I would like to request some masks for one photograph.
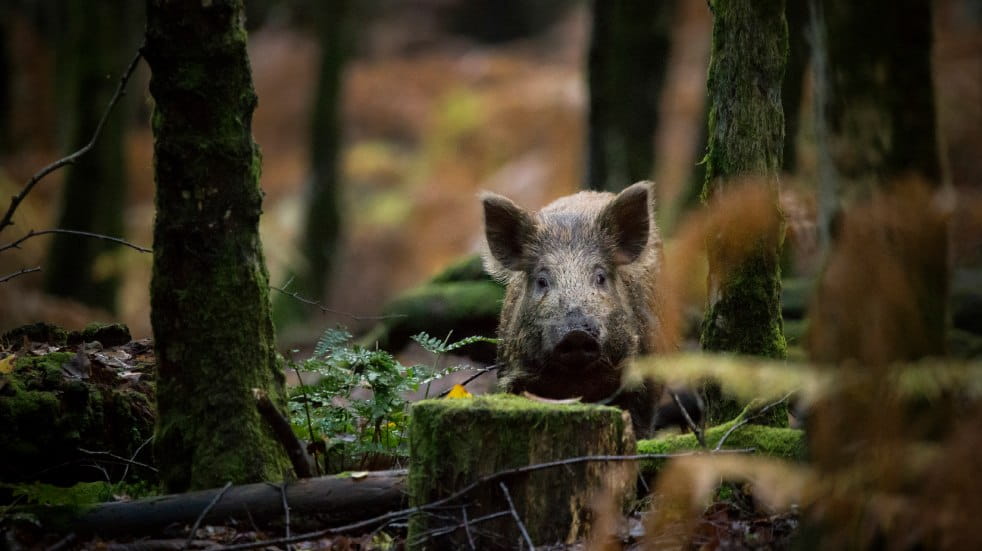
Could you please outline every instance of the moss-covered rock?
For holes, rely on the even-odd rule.
[[[58,345],[62,345],[66,343],[68,336],[68,332],[64,329],[56,325],[44,322],[37,322],[37,323],[20,326],[5,333],[0,338],[0,344],[15,350],[20,348],[25,338],[31,342],[43,342]]]
[[[128,458],[151,437],[154,422],[152,388],[146,385],[105,384],[119,379],[112,369],[97,365],[90,367],[87,357],[64,351],[38,356],[17,357],[12,372],[0,375],[0,448],[4,452],[0,465],[0,480],[11,482],[40,480],[55,483],[71,483],[83,480],[102,480],[107,475],[91,466],[98,459],[106,459],[106,453]],[[124,466],[100,463],[117,481]],[[149,473],[131,470],[138,475]]]
[[[495,335],[504,291],[503,287],[490,279],[470,280],[456,280],[463,272],[445,272],[447,279],[423,285],[410,290],[396,298],[385,307],[384,312],[387,318],[362,339],[362,344],[390,350],[398,350],[408,344],[412,335],[423,332],[442,337],[453,331],[454,338],[464,338],[477,335],[491,337]],[[489,363],[494,361],[495,347],[487,343],[476,343],[461,349],[461,353],[483,362]]]
[[[108,324],[90,323],[81,331],[69,333],[68,344],[75,344],[83,342],[92,342],[97,341],[104,347],[110,347],[119,346],[130,342],[131,336],[129,329],[125,324],[119,323]]]
[[[422,401],[413,406],[410,430],[410,469],[408,485],[412,505],[424,505],[452,494],[483,476],[518,467],[573,457],[602,454],[634,454],[635,443],[629,416],[615,408],[584,404],[546,404],[511,395],[492,395],[478,398]],[[636,468],[633,463],[584,462],[503,478],[519,515],[536,545],[568,542],[583,536],[589,530],[591,501],[597,491],[607,491],[621,499],[633,492]],[[439,527],[460,522],[458,509],[443,509],[418,515],[411,523],[408,541],[417,548],[456,548],[466,544],[466,536],[462,530],[434,540],[429,531]],[[502,517],[482,523],[472,531],[479,548],[516,548],[521,537],[512,517]],[[509,509],[498,484],[495,480],[476,489],[452,505],[466,505],[469,519]]]

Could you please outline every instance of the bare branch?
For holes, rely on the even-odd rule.
[[[28,273],[37,272],[41,271],[41,267],[38,266],[33,268],[25,268],[13,273],[0,277],[0,283],[3,283],[14,278]]]
[[[191,528],[190,532],[184,546],[185,549],[190,547],[194,538],[194,536],[202,521],[208,513],[222,498],[228,489],[232,487],[232,483],[230,480],[214,497],[211,501],[202,511]]]
[[[296,292],[292,292],[280,287],[270,286],[270,288],[286,295],[304,304],[317,307],[323,312],[336,314],[345,316],[357,321],[361,321],[365,320],[372,321],[402,318],[407,316],[404,314],[397,314],[381,316],[361,316],[329,308],[316,301],[308,299],[300,295]]]
[[[91,456],[102,456],[109,457],[128,466],[130,465],[142,467],[152,471],[153,472],[158,472],[157,468],[151,465],[137,461],[132,458],[128,459],[124,457],[117,455],[107,451],[89,450],[84,448],[78,447],[78,451]],[[140,448],[144,447],[149,440],[141,445]],[[138,448],[137,453],[140,452]]]
[[[790,392],[780,399],[772,403],[767,405],[751,415],[736,423],[725,432],[718,442],[713,451],[715,452],[722,451],[721,448],[729,436],[737,429],[748,424],[752,420],[761,416],[770,409],[786,401],[794,391]]]
[[[14,213],[19,205],[36,184],[52,172],[69,164],[73,164],[83,155],[93,148],[100,134],[107,119],[120,98],[125,92],[125,88],[137,65],[142,56],[139,49],[121,76],[119,83],[88,143],[79,150],[44,167],[32,176],[23,189],[16,195],[11,198],[11,203],[0,222],[0,233],[8,226],[13,224],[12,219]]]
[[[698,442],[703,449],[707,448],[703,433],[693,420],[687,410],[682,403],[676,392],[669,390],[669,392],[673,400],[682,413],[689,427],[695,435]]]
[[[611,462],[638,461],[652,459],[667,459],[700,455],[741,454],[753,453],[755,448],[739,449],[659,454],[605,455],[582,456],[523,466],[496,472],[479,478],[451,495],[423,505],[395,511],[342,526],[296,535],[288,539],[283,538],[232,545],[215,547],[216,551],[235,551],[307,541],[327,536],[351,532],[378,524],[441,508],[469,493],[479,486],[506,477],[560,466],[591,462]]]
[[[499,486],[503,493],[509,506],[511,514],[514,519],[530,550],[530,551],[534,551],[535,547],[518,513],[515,508],[509,492],[504,482],[499,482]]]
[[[38,236],[48,234],[68,234],[94,238],[109,241],[129,247],[143,253],[151,253],[152,249],[142,247],[122,239],[106,235],[89,232],[56,228],[38,231],[34,230],[30,230],[27,234],[16,240],[0,246],[0,252],[13,248],[19,248],[20,244],[29,239]]]

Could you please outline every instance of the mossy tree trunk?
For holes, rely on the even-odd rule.
[[[671,27],[676,5],[675,0],[644,2],[625,0],[594,0],[592,29],[588,63],[589,108],[586,181],[584,188],[617,192],[638,181],[651,178],[653,172],[654,138],[658,123],[658,105],[667,69],[671,36]]]
[[[703,349],[778,358],[786,357],[786,346],[781,315],[780,255],[782,224],[777,200],[779,171],[783,154],[784,126],[781,92],[788,46],[783,0],[713,0],[710,5],[714,16],[712,50],[707,85],[709,98],[708,145],[703,199],[709,203],[720,197],[724,209],[740,208],[742,204],[734,194],[763,193],[765,204],[754,203],[753,211],[736,216],[722,216],[720,210],[714,213],[713,227],[706,241],[709,266],[707,307],[700,338]],[[736,405],[720,399],[711,387],[707,393],[707,415],[711,421],[723,421],[739,411]],[[762,217],[773,222],[764,224],[763,234],[745,236],[733,247],[746,219]]]
[[[266,269],[258,232],[262,195],[259,185],[261,155],[251,135],[251,117],[257,102],[246,47],[242,0],[148,0],[145,57],[152,70],[150,89],[156,104],[152,117],[157,212],[154,229],[154,263],[151,287],[151,316],[158,362],[158,422],[154,447],[161,477],[169,491],[215,487],[229,480],[238,483],[282,478],[289,469],[288,460],[259,416],[250,389],[262,388],[281,406],[284,400],[283,376],[276,360]]]
[[[57,3],[56,77],[63,149],[74,151],[89,141],[114,91],[118,76],[125,68],[128,49],[134,46],[124,28],[134,8],[127,3],[110,0],[64,0]],[[118,113],[108,119],[94,148],[67,170],[57,227],[122,237],[125,184],[123,145],[125,118]],[[45,291],[115,312],[121,254],[129,254],[117,245],[106,241],[65,234],[55,234],[51,240],[44,271]]]
[[[311,171],[306,196],[307,208],[300,238],[302,258],[291,274],[293,282],[290,288],[307,298],[323,303],[327,296],[331,273],[337,253],[342,222],[340,203],[341,176],[339,166],[342,136],[340,113],[343,72],[352,46],[352,20],[355,7],[350,0],[335,0],[314,4],[316,23],[315,28],[320,41],[321,57],[316,94],[314,99],[310,147]],[[304,320],[317,311],[287,295],[280,295],[275,302],[276,322],[281,325]]]
[[[828,135],[828,175],[821,184],[830,200],[822,217],[825,233],[834,237],[838,232],[839,210],[848,211],[876,194],[905,193],[904,185],[915,181],[934,191],[942,186],[941,165],[936,134],[936,118],[931,63],[932,41],[932,4],[925,0],[852,2],[844,0],[816,0],[823,33],[825,72],[816,76],[826,91],[828,100],[822,111]],[[944,354],[947,317],[948,238],[943,228],[915,255],[905,257],[901,270],[912,284],[924,346],[911,347],[909,342],[898,344],[896,360]],[[925,229],[920,238],[926,238],[929,227],[938,224],[943,215],[935,211],[934,201],[928,201],[923,207],[923,219],[919,214],[905,221],[908,226]],[[892,239],[885,229],[878,232],[888,243]]]

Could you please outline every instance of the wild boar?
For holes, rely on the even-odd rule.
[[[662,262],[662,242],[654,221],[654,190],[652,182],[639,182],[618,193],[584,191],[555,201],[536,213],[530,213],[503,196],[487,192],[482,195],[487,246],[484,260],[486,270],[507,286],[500,319],[498,353],[500,385],[507,391],[517,393],[525,391],[548,398],[581,397],[584,401],[612,403],[630,411],[638,435],[647,435],[651,432],[654,407],[661,389],[650,381],[637,388],[622,389],[622,371],[627,361],[637,354],[657,352],[660,326],[655,282]]]

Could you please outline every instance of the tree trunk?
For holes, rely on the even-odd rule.
[[[65,149],[75,150],[89,141],[113,93],[118,75],[125,69],[128,45],[123,27],[132,8],[127,3],[108,0],[65,0],[58,3],[60,31],[57,40],[57,71],[59,110],[62,115],[60,129]],[[57,227],[122,237],[125,182],[123,151],[124,118],[118,113],[108,119],[94,148],[67,170]],[[116,296],[119,280],[120,247],[107,241],[56,233],[52,238],[43,275],[46,292],[112,311],[116,310]]]
[[[793,173],[797,170],[798,160],[797,141],[800,125],[804,76],[809,60],[809,47],[807,42],[808,0],[787,0],[786,15],[788,30],[788,49],[787,68],[782,88],[782,99],[785,124],[785,133],[782,168],[785,173]]]
[[[778,175],[783,151],[784,125],[781,101],[781,89],[787,50],[787,35],[783,0],[714,0],[711,5],[714,12],[713,46],[707,85],[710,103],[707,172],[702,198],[707,201],[734,189],[739,181],[744,186],[736,192],[743,194],[764,192],[768,201],[756,212],[745,212],[744,217],[773,219],[776,223],[763,225],[767,233],[747,236],[747,243],[736,243],[746,254],[734,254],[733,242],[745,221],[740,217],[712,232],[708,240],[709,275],[708,306],[702,330],[701,343],[704,349],[782,358],[786,352],[780,308],[780,216],[777,203]]]
[[[848,253],[846,240],[864,239],[867,253],[843,273],[872,283],[871,267],[884,271],[884,264],[873,265],[874,252],[897,265],[882,275],[883,281],[904,279],[888,287],[868,286],[881,298],[905,285],[906,297],[897,296],[884,304],[886,323],[899,327],[899,321],[916,328],[913,334],[890,337],[889,353],[873,352],[867,344],[812,351],[831,361],[855,357],[883,363],[945,353],[945,330],[947,322],[948,260],[947,214],[932,195],[942,184],[938,147],[931,65],[932,27],[931,1],[919,0],[856,2],[826,0],[815,2],[824,63],[815,81],[826,92],[827,104],[820,106],[828,144],[824,177],[821,185],[826,196],[823,233],[831,236],[832,256]],[[845,331],[840,316],[826,310],[831,326],[812,324],[822,332]],[[844,334],[824,342],[844,343],[854,338]],[[899,300],[905,303],[905,320],[897,319],[901,312]],[[839,313],[856,320],[857,310]],[[880,222],[863,230],[871,216]],[[879,328],[871,319],[858,326]],[[822,274],[825,279],[835,276],[829,272],[831,261]],[[866,222],[850,211],[865,212]],[[836,290],[825,284],[819,292]],[[860,298],[875,298],[865,291]],[[862,275],[855,272],[862,265]]]
[[[238,483],[279,479],[289,472],[289,462],[258,413],[251,389],[264,389],[276,405],[284,406],[283,374],[277,364],[268,290],[268,278],[258,232],[262,195],[259,185],[261,154],[251,135],[251,117],[257,102],[247,55],[242,0],[183,1],[148,0],[145,56],[152,70],[150,89],[156,103],[151,122],[155,138],[156,219],[154,229],[154,263],[151,287],[151,316],[158,361],[158,421],[154,451],[168,491],[217,487],[229,480]]]
[[[321,62],[316,94],[314,99],[310,146],[311,170],[306,199],[307,208],[305,222],[302,229],[300,249],[303,257],[294,271],[291,289],[312,300],[323,303],[327,297],[329,282],[338,247],[341,224],[339,159],[341,150],[341,123],[339,115],[341,102],[342,78],[351,45],[352,6],[350,0],[335,0],[315,3],[316,29],[320,38]],[[286,295],[280,295],[275,301],[276,320],[281,326],[306,319],[318,311]]]
[[[625,0],[594,0],[592,30],[588,64],[589,114],[587,177],[584,188],[617,192],[638,181],[650,178],[653,172],[654,134],[658,124],[658,106],[668,62],[672,22],[675,10],[675,0],[644,2]]]

